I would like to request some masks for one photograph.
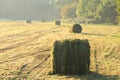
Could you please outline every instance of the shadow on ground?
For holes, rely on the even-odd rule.
[[[83,35],[90,35],[101,36],[107,36],[102,34],[97,34],[89,33],[80,33]]]
[[[120,80],[120,76],[114,75],[105,75],[99,74],[92,72],[88,75],[80,75],[82,76],[76,75],[72,76],[70,75],[66,76],[67,79],[74,78],[74,80]]]

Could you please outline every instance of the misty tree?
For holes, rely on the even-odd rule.
[[[73,2],[77,2],[79,0],[54,0],[54,3],[57,8],[57,9],[61,9],[62,7],[73,3]]]
[[[61,10],[61,15],[62,19],[71,18],[72,18],[72,19],[76,17],[76,11],[77,3],[75,2],[69,5],[63,6]]]
[[[110,23],[117,24],[118,22],[119,20],[120,22],[120,0],[54,0],[55,5],[59,11],[59,14],[60,12],[63,19],[70,18],[75,18],[76,16],[82,20],[86,21],[87,22],[89,21],[93,23]],[[71,5],[75,4],[73,3],[77,3],[73,6],[71,6]]]
[[[69,18],[75,18],[76,16],[76,9],[78,0],[54,0],[54,3],[56,7],[59,11],[62,18],[62,19]]]

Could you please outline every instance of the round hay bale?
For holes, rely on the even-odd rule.
[[[53,44],[53,49],[51,55],[51,72],[49,73],[54,74],[77,74],[81,75],[90,73],[89,72],[90,60],[90,46],[88,40],[82,40],[76,39],[74,40],[69,40],[59,41],[55,41],[54,46]]]
[[[81,25],[77,24],[74,24],[72,28],[72,32],[77,33],[81,33],[82,32],[82,28]]]
[[[31,20],[26,20],[26,24],[27,23],[31,24],[32,23]]]
[[[55,25],[61,25],[61,21],[57,20],[55,21]]]

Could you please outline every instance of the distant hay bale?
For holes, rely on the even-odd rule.
[[[41,22],[47,22],[45,20],[41,20]]]
[[[26,24],[27,23],[31,24],[32,23],[31,20],[26,20]]]
[[[57,20],[55,21],[55,25],[61,25],[61,21]]]
[[[82,32],[82,28],[81,25],[77,24],[74,24],[72,28],[72,32],[77,33],[81,33]]]
[[[50,74],[77,74],[81,75],[83,74],[87,74],[89,73],[90,57],[90,46],[88,40],[82,40],[76,39],[74,40],[69,40],[59,41],[55,41],[54,46],[53,44],[53,49],[51,55],[51,70]]]

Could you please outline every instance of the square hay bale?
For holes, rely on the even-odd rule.
[[[79,24],[74,24],[72,28],[72,32],[75,33],[81,33],[82,31],[82,26]]]
[[[77,74],[81,75],[83,74],[87,74],[89,73],[90,59],[90,46],[88,40],[82,40],[76,39],[74,40],[69,40],[59,41],[55,41],[54,46],[53,44],[53,49],[51,55],[51,70],[50,74]]]
[[[56,20],[55,23],[55,25],[61,25],[61,21],[60,20]]]
[[[41,20],[41,22],[47,22],[45,20]]]
[[[31,20],[26,20],[26,23],[31,24],[32,23]]]

